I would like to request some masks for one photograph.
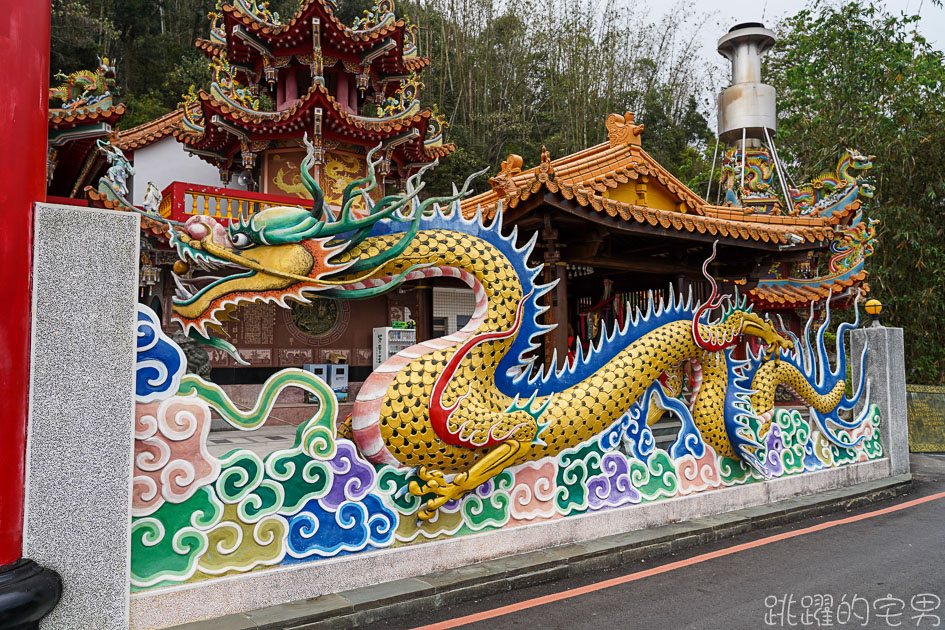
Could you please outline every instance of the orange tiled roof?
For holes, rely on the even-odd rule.
[[[48,112],[48,122],[52,125],[57,125],[80,122],[88,122],[122,116],[125,113],[125,104],[117,104],[104,109],[85,108],[67,109],[50,109]]]
[[[405,57],[403,60],[404,65],[407,70],[411,72],[418,72],[431,64],[431,60],[427,57]]]
[[[347,124],[355,128],[385,133],[402,131],[423,119],[429,119],[433,112],[428,108],[422,109],[411,115],[399,117],[373,119],[354,115],[346,111],[330,93],[324,85],[314,84],[293,106],[283,110],[270,112],[258,111],[251,111],[232,106],[215,98],[210,94],[202,90],[198,93],[201,100],[211,105],[213,109],[218,110],[232,119],[247,124],[256,125],[263,124],[270,125],[282,123],[292,119],[299,111],[304,109],[309,103],[320,92],[339,117]]]
[[[499,201],[506,209],[513,208],[541,190],[545,190],[612,218],[671,229],[725,236],[740,239],[780,243],[790,243],[789,233],[794,233],[810,243],[829,239],[835,225],[856,210],[852,206],[831,217],[800,217],[748,214],[741,208],[711,206],[658,163],[641,148],[639,138],[644,125],[634,125],[632,113],[624,116],[613,114],[608,119],[609,141],[552,161],[545,150],[539,166],[521,171],[521,158],[510,156],[497,176],[490,180],[491,190],[464,200],[462,204],[463,215],[470,217],[480,208],[486,218],[494,217]],[[607,191],[644,176],[657,181],[679,200],[679,211],[664,210],[615,200],[606,196]]]
[[[154,120],[127,130],[120,131],[115,146],[123,150],[132,150],[143,147],[170,135],[177,136],[181,130],[180,124],[184,114],[184,108],[180,107]]]
[[[272,25],[253,18],[231,4],[224,4],[222,10],[252,30],[266,35],[277,36],[292,29],[298,21],[305,17],[310,8],[317,4],[321,6],[323,12],[335,28],[353,41],[373,41],[387,36],[391,33],[406,26],[406,20],[401,18],[393,21],[378,29],[361,31],[356,30],[344,24],[334,16],[334,11],[328,4],[326,0],[302,0],[293,18],[279,25]]]
[[[869,286],[865,281],[868,276],[868,271],[862,270],[847,277],[818,282],[816,280],[811,282],[793,281],[789,283],[775,285],[762,283],[747,293],[753,303],[783,308],[788,307],[799,307],[807,305],[811,302],[826,299],[831,293],[834,297],[852,288],[863,294],[869,293]]]
[[[208,39],[200,38],[195,41],[195,47],[204,52],[210,56],[217,56],[225,51],[226,47],[222,44],[210,40]]]
[[[455,150],[455,144],[450,143],[434,146],[424,146],[424,153],[428,158],[433,159],[441,158],[447,156]]]

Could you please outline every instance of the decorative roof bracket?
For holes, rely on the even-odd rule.
[[[379,82],[385,84],[393,82],[398,82],[410,79],[414,74],[405,74],[403,75],[392,75],[379,78]]]
[[[184,151],[192,155],[210,158],[220,162],[225,162],[230,158],[220,153],[212,151],[197,149],[184,145]]]
[[[234,25],[232,31],[233,36],[241,40],[247,45],[253,48],[262,54],[272,56],[271,48],[243,28],[239,25]]]
[[[113,127],[108,123],[96,123],[98,124],[84,125],[64,130],[55,130],[49,132],[48,143],[50,147],[59,147],[71,141],[83,139],[96,138],[107,136],[112,133]]]
[[[390,139],[382,145],[384,149],[392,149],[398,146],[405,144],[419,136],[419,130],[413,127],[409,132]]]
[[[394,48],[397,44],[392,38],[388,38],[373,48],[361,54],[361,64],[364,66],[368,66],[375,60]]]
[[[249,142],[249,136],[244,132],[223,119],[218,114],[211,117],[211,123],[223,130],[233,135],[242,141]]]

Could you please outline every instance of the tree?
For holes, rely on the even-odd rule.
[[[653,22],[647,11],[627,8],[613,0],[525,0],[516,4],[489,0],[427,0],[413,4],[398,4],[420,27],[421,50],[433,63],[423,76],[426,102],[438,103],[451,125],[447,138],[460,148],[427,178],[429,191],[446,192],[450,181],[461,181],[468,173],[488,165],[494,169],[508,153],[520,153],[528,167],[537,163],[544,145],[555,158],[606,140],[604,121],[609,113],[633,111],[646,126],[644,148],[685,181],[704,188],[709,175],[711,154],[706,158],[706,149],[713,141],[704,114],[715,88],[715,66],[698,59],[695,43],[706,20],[688,0],[679,1],[659,20]],[[690,15],[690,22],[680,24],[678,15]]]
[[[206,14],[215,4],[215,0],[52,0],[51,74],[96,68],[96,55],[109,56],[116,64],[117,91],[128,108],[120,126],[127,128],[150,120],[175,108],[181,99],[181,94],[193,83],[205,85],[209,76],[205,56],[194,47],[195,39],[207,36],[209,25]],[[57,79],[51,78],[51,85],[57,85]]]
[[[942,53],[932,48],[916,31],[917,16],[892,16],[874,2],[853,1],[836,6],[817,3],[779,24],[780,38],[769,57],[767,75],[778,90],[780,115],[778,137],[782,151],[793,165],[804,165],[804,174],[795,166],[795,177],[832,169],[844,147],[874,155],[876,193],[866,212],[880,219],[878,251],[868,261],[872,294],[885,303],[884,321],[905,328],[907,379],[919,383],[945,383],[945,224],[945,66]]]

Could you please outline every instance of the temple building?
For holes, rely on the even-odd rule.
[[[298,172],[304,152],[301,141],[306,133],[317,147],[316,180],[321,184],[329,204],[337,204],[346,185],[366,174],[365,152],[379,145],[384,156],[380,174],[396,185],[423,165],[451,153],[453,146],[443,142],[444,120],[434,109],[420,106],[421,72],[430,62],[417,54],[416,26],[395,16],[392,3],[380,3],[349,27],[335,19],[330,1],[304,0],[295,16],[283,23],[261,3],[235,2],[219,4],[211,15],[210,38],[197,40],[196,46],[207,55],[213,81],[203,89],[191,88],[179,109],[154,121],[118,134],[117,146],[132,153],[138,181],[153,182],[161,190],[176,180],[213,187],[248,189],[262,194],[299,198],[307,197]],[[192,189],[185,194],[192,203],[217,203],[212,191]],[[182,153],[197,157],[206,165],[192,176],[193,162],[179,159]],[[142,204],[144,191],[135,188],[133,202]]]
[[[111,144],[133,162],[134,176],[128,183],[128,202],[146,208],[153,199],[161,216],[181,221],[197,214],[208,214],[224,221],[247,216],[272,205],[296,205],[309,197],[300,179],[305,137],[316,146],[316,165],[311,173],[324,191],[326,203],[337,212],[345,186],[367,174],[366,152],[379,150],[378,186],[372,193],[375,200],[383,196],[387,185],[396,190],[420,168],[451,153],[454,147],[443,139],[448,125],[435,109],[421,104],[422,81],[419,74],[430,62],[418,54],[415,25],[395,15],[392,2],[380,2],[351,25],[340,23],[329,0],[304,0],[292,19],[282,20],[261,2],[219,2],[210,16],[209,37],[195,43],[207,57],[212,76],[209,86],[192,86],[177,109],[153,121],[115,134]],[[269,305],[253,306],[240,315],[240,321],[228,323],[226,333],[252,367],[239,367],[225,352],[209,349],[215,376],[222,383],[257,383],[281,367],[345,361],[353,381],[363,381],[372,368],[371,335],[373,328],[417,318],[413,294],[396,294],[353,304],[324,300],[287,310]],[[142,256],[141,297],[169,320],[169,303],[175,290],[169,270],[174,261],[161,223],[142,219],[146,242]],[[82,181],[91,204],[117,207],[93,186],[93,177]],[[100,157],[92,174],[101,173],[105,161]],[[365,208],[360,199],[353,212]]]
[[[702,263],[711,255],[716,242],[717,254],[709,270],[729,294],[737,289],[761,312],[777,312],[795,332],[812,303],[821,307],[828,296],[843,305],[867,289],[863,258],[871,253],[871,233],[859,220],[859,199],[823,214],[784,214],[779,206],[764,213],[750,206],[710,204],[657,163],[643,148],[644,126],[630,114],[612,114],[606,119],[607,142],[554,160],[545,150],[538,165],[524,170],[521,156],[510,155],[490,182],[490,190],[464,200],[461,207],[468,218],[479,213],[491,220],[501,208],[504,223],[518,226],[520,233],[539,232],[534,261],[545,263],[546,281],[558,280],[545,321],[559,326],[546,337],[545,357],[573,355],[579,343],[584,353],[604,329],[612,331],[615,320],[622,320],[628,308],[644,306],[649,292],[660,294],[672,288],[702,301],[709,295],[709,285],[702,272]],[[822,266],[828,273],[816,274]]]

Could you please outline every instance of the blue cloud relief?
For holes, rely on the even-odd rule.
[[[186,367],[186,357],[178,345],[161,330],[160,322],[155,312],[145,305],[138,304],[137,339],[135,374],[135,386],[136,402],[145,403],[163,399],[174,395],[177,391]]]
[[[307,557],[315,555],[325,557],[342,555],[346,552],[360,551],[389,546],[398,522],[397,515],[372,494],[366,496],[358,502],[345,501],[335,510],[325,508],[319,500],[311,499],[300,512],[289,518],[289,532],[287,538],[287,554],[282,564],[294,564]]]

